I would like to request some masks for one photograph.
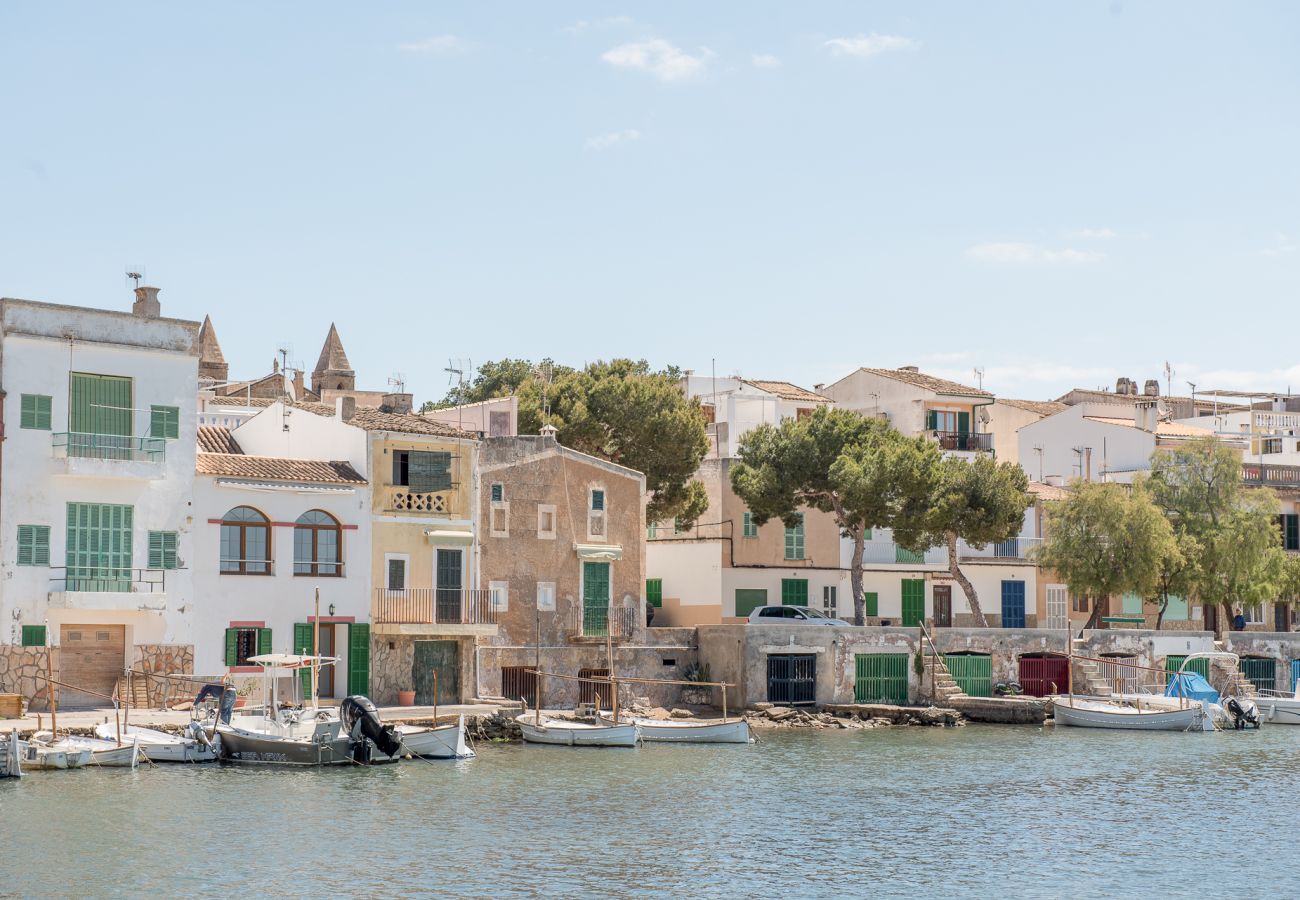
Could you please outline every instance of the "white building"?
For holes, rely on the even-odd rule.
[[[993,445],[1000,459],[1015,461],[1020,459],[1018,433],[1021,428],[1048,416],[1064,411],[1069,407],[1060,401],[1037,401],[1003,398],[999,397],[988,410],[990,420],[986,430],[992,434]]]
[[[195,401],[199,323],[161,317],[157,288],[139,287],[132,313],[5,299],[0,302],[0,378],[4,393],[5,442],[0,477],[0,622],[4,623],[0,652],[20,653],[23,646],[56,645],[59,679],[102,695],[110,695],[127,665],[151,667],[161,659],[183,666],[191,660],[196,611],[192,580]],[[102,697],[63,688],[59,699],[64,706],[104,705]]]

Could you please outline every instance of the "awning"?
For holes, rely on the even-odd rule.
[[[439,529],[425,529],[424,534],[429,543],[440,545],[457,545],[468,546],[473,544],[473,533],[468,531],[462,531]]]
[[[616,561],[622,558],[623,551],[621,545],[601,544],[589,544],[575,543],[574,548],[579,559],[601,561]]]

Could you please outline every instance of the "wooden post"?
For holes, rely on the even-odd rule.
[[[117,740],[120,746],[124,743],[122,724],[120,717],[122,706],[122,698],[118,697],[115,707],[115,721]]]
[[[314,708],[319,708],[319,629],[320,621],[319,586],[315,590],[315,609],[313,635],[312,686],[312,699]]]
[[[57,740],[57,703],[55,687],[52,678],[52,648],[48,640],[48,628],[47,626],[46,663],[47,697],[51,713],[53,738]]]
[[[129,727],[129,716],[131,696],[133,687],[133,669],[128,666],[127,675],[127,695],[126,704],[124,709],[123,724],[124,727]]]
[[[725,723],[727,719],[727,684],[724,682],[721,687],[722,693],[722,704],[723,722]]]
[[[540,713],[542,701],[542,678],[540,660],[540,605],[536,609],[535,652],[535,722],[540,728]]]
[[[437,709],[438,705],[438,674],[435,668],[432,673],[433,677],[433,724],[436,728],[438,717]]]

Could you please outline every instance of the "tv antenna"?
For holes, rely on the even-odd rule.
[[[401,372],[396,372],[387,379],[387,384],[391,387],[396,388],[395,393],[405,393],[406,375]]]
[[[985,372],[983,367],[975,367],[973,371],[977,381],[977,385],[982,391],[983,387],[982,383]]]
[[[1166,360],[1164,364],[1164,372],[1167,385],[1166,396],[1172,396],[1172,378],[1175,373],[1169,362]]]
[[[463,416],[465,373],[473,368],[470,358],[457,358],[449,360],[448,366],[443,370],[449,373],[449,386],[454,381],[457,385],[458,429],[463,430]]]
[[[134,287],[138,288],[141,282],[145,277],[146,269],[142,266],[136,266],[126,269],[125,278],[134,280]]]

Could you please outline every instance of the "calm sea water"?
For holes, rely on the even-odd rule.
[[[970,726],[963,728],[767,733],[753,747],[647,746],[638,750],[590,750],[515,745],[482,747],[476,760],[317,771],[207,766],[41,773],[0,783],[0,895],[152,895],[222,897],[253,894],[397,896],[428,895],[533,897],[748,896],[826,897],[882,895],[1139,896],[1191,895],[1276,896],[1300,894],[1300,872],[1291,861],[1300,791],[1300,728],[1270,727],[1257,733],[1158,734]]]

